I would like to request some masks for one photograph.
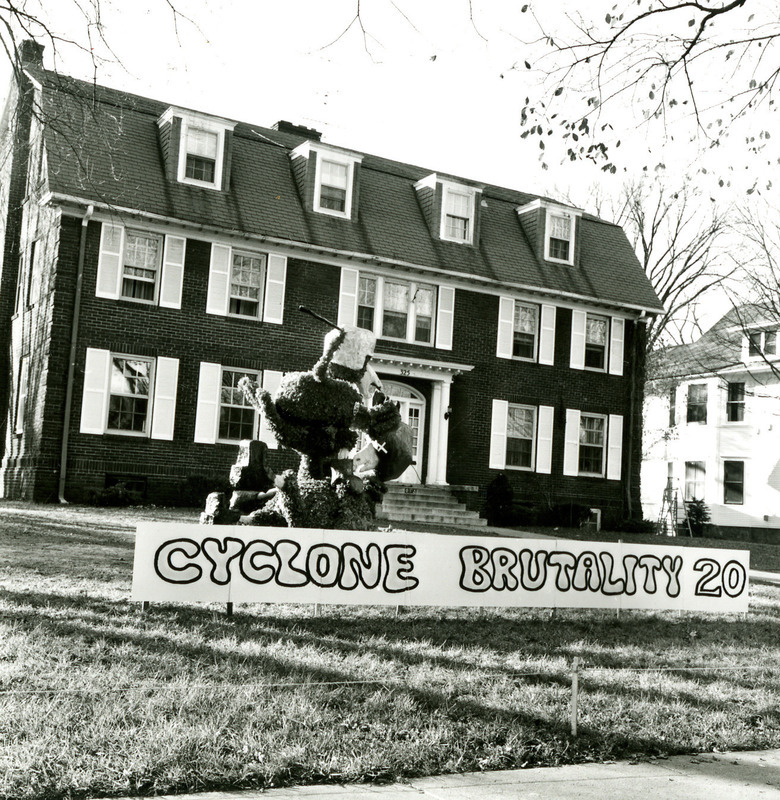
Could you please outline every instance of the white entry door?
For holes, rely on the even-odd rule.
[[[411,427],[413,438],[413,456],[415,463],[408,467],[402,475],[395,480],[400,483],[411,483],[418,484],[422,482],[423,443],[424,435],[425,409],[425,399],[419,392],[407,385],[393,381],[383,380],[383,393],[398,404],[402,421]]]

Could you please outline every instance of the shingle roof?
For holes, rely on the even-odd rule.
[[[45,118],[52,121],[45,130],[50,191],[193,223],[394,260],[441,269],[456,275],[531,287],[548,292],[562,292],[651,311],[662,308],[621,227],[584,214],[581,223],[581,263],[576,268],[539,261],[521,227],[515,209],[534,200],[537,196],[490,185],[483,186],[480,246],[469,247],[431,237],[413,185],[432,171],[364,153],[361,169],[358,220],[353,223],[304,209],[291,168],[289,151],[304,141],[299,135],[238,122],[234,130],[230,192],[219,192],[166,180],[157,122],[168,104],[67,78],[44,70],[30,72],[44,87]]]
[[[648,375],[653,379],[674,378],[699,375],[712,374],[731,368],[740,366],[743,362],[742,345],[746,329],[756,326],[760,327],[770,323],[780,324],[780,319],[763,307],[753,304],[745,304],[738,307],[733,308],[695,342],[665,348],[650,354],[648,358]]]

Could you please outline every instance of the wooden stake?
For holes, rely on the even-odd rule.
[[[573,737],[577,737],[577,729],[579,682],[579,657],[575,657],[573,662],[572,673],[571,717],[571,733]]]

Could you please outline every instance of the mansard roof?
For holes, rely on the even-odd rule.
[[[362,154],[358,209],[355,221],[335,218],[304,208],[288,154],[306,140],[295,133],[239,122],[233,128],[231,182],[227,192],[180,183],[167,178],[157,122],[169,104],[61,76],[35,67],[27,72],[42,86],[46,142],[49,189],[53,194],[208,227],[380,260],[399,261],[425,269],[435,269],[466,280],[588,300],[653,313],[662,308],[621,227],[584,214],[578,224],[579,262],[575,268],[538,259],[515,210],[539,198],[535,195],[481,183],[479,242],[473,247],[431,236],[414,185],[434,171],[368,154]]]

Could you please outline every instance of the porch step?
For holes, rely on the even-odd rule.
[[[471,511],[453,495],[448,487],[389,483],[382,503],[377,509],[377,518],[394,522],[414,522],[469,527],[484,527],[488,522],[478,516],[477,512]]]

